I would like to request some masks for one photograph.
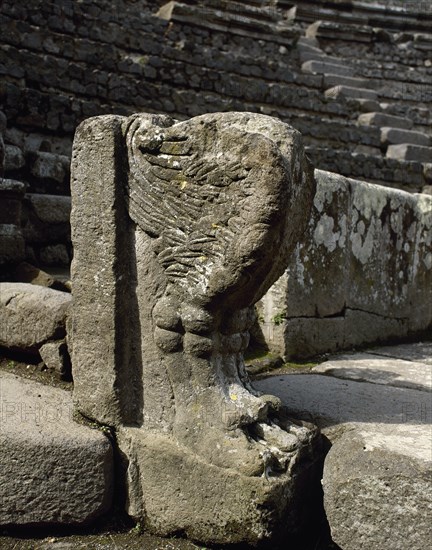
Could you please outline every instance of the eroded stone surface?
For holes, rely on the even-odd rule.
[[[323,479],[324,503],[333,539],[342,549],[353,550],[362,549],[385,550],[428,547],[432,532],[429,520],[432,508],[430,472],[432,465],[432,449],[431,432],[432,410],[429,392],[392,386],[396,377],[389,377],[388,384],[377,384],[377,367],[372,360],[369,369],[363,369],[362,382],[335,378],[329,372],[327,376],[316,374],[275,376],[253,383],[259,390],[276,394],[293,414],[311,418],[320,426],[333,445],[325,459]],[[395,366],[401,366],[400,362],[395,361]],[[405,376],[402,368],[400,376]]]
[[[113,484],[113,460],[111,444],[101,432],[78,424],[72,420],[72,395],[67,391],[46,386],[8,374],[0,371],[0,443],[1,449],[0,472],[0,525],[53,524],[85,524],[110,509]]]
[[[0,325],[0,345],[9,348],[24,351],[35,351],[41,345],[48,341],[64,337],[66,332],[65,325],[72,298],[70,294],[63,292],[27,283],[0,283],[0,314],[2,321]]]
[[[150,529],[165,533],[181,530],[204,541],[222,542],[255,541],[272,536],[285,512],[288,525],[293,526],[290,493],[296,494],[296,476],[301,474],[301,461],[313,451],[314,431],[291,423],[278,413],[279,403],[272,396],[259,396],[250,387],[243,359],[254,317],[251,307],[282,272],[307,219],[314,188],[313,174],[303,153],[299,133],[272,118],[248,113],[210,114],[177,124],[167,116],[99,117],[85,122],[78,130],[74,146],[72,227],[75,252],[72,271],[74,302],[73,333],[73,363],[77,410],[99,421],[120,427],[129,424],[138,428],[120,430],[120,448],[128,456],[129,510],[135,517],[144,518]],[[221,488],[230,469],[240,500],[236,511],[223,504]],[[188,497],[171,498],[164,494],[181,469],[191,482],[184,490]],[[201,466],[199,478],[200,498],[191,498],[197,482],[195,459]],[[201,509],[199,525],[190,521]],[[164,480],[155,480],[155,469],[163,474]],[[259,511],[268,502],[268,515]],[[258,500],[249,502],[254,490]],[[207,493],[208,504],[201,503]],[[159,446],[167,452],[157,453]]]
[[[263,300],[264,330],[275,318],[275,311],[285,314],[281,325],[273,330],[273,340],[267,340],[271,348],[287,357],[309,356],[407,335],[417,331],[426,331],[432,324],[432,200],[430,196],[408,193],[346,178],[338,175],[316,170],[317,189],[308,228],[295,250],[284,279],[280,279]]]

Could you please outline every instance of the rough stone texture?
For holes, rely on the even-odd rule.
[[[286,357],[301,356],[305,357],[396,337],[430,329],[432,321],[432,197],[421,194],[412,194],[361,182],[316,170],[317,191],[309,227],[296,248],[285,279],[277,282],[276,293],[272,290],[262,299],[263,331],[271,348]],[[274,323],[276,316],[275,311],[283,314],[280,325],[271,333],[266,329],[269,323]]]
[[[278,400],[252,393],[242,357],[249,340],[248,328],[254,323],[253,305],[281,273],[306,222],[314,191],[313,173],[303,152],[300,133],[273,118],[249,113],[218,113],[176,123],[170,117],[144,114],[126,118],[112,116],[92,118],[79,126],[74,144],[72,171],[73,297],[73,340],[74,396],[77,408],[87,416],[118,427],[120,449],[127,456],[128,511],[154,532],[164,534],[181,531],[204,542],[255,542],[272,537],[279,529],[291,532],[301,528],[304,518],[299,517],[304,484],[315,464],[315,430],[295,425],[278,412]]]
[[[65,337],[65,325],[72,298],[70,294],[39,286],[25,283],[0,283],[0,314],[2,321],[0,325],[0,345],[9,348],[24,351],[35,351],[41,345],[49,341]]]
[[[352,154],[359,142],[344,139],[342,133],[356,131],[355,118],[364,111],[364,104],[341,97],[335,101],[324,98],[323,73],[302,73],[300,62],[310,60],[348,69],[358,78],[369,83],[363,87],[376,90],[387,113],[411,120],[419,131],[427,133],[431,123],[430,50],[429,2],[402,2],[408,9],[381,4],[338,2],[334,10],[320,1],[297,4],[287,26],[287,12],[294,4],[264,0],[258,3],[200,1],[177,7],[163,18],[153,15],[163,2],[133,2],[126,0],[69,3],[66,9],[62,0],[33,0],[31,7],[8,0],[2,0],[0,8],[3,32],[0,46],[3,76],[2,106],[9,120],[5,143],[21,148],[27,164],[14,176],[29,183],[33,192],[67,194],[67,183],[31,175],[38,153],[69,155],[75,127],[87,117],[108,112],[123,114],[146,110],[168,113],[179,119],[213,111],[251,110],[273,115],[291,124],[304,134],[306,143],[317,149],[318,168],[338,172],[342,170],[346,176],[387,183],[395,182],[399,187],[421,189],[426,181],[417,175],[417,180],[406,176],[410,168],[401,160],[396,169],[382,170],[378,158],[369,154],[364,162],[356,163]],[[305,25],[328,18],[306,33],[318,32],[319,42],[304,38]],[[316,118],[307,134],[295,122],[306,115]],[[331,158],[321,158],[318,151],[321,146],[336,154]],[[381,111],[380,104],[370,101],[370,111]],[[305,44],[314,47],[306,53],[315,57],[305,58]],[[366,127],[362,127],[363,140],[368,138]],[[329,133],[330,139],[315,135]],[[330,128],[340,125],[341,133]]]
[[[369,125],[385,127],[389,127],[397,128],[406,129],[410,130],[413,125],[412,121],[408,119],[387,114],[385,113],[374,112],[370,113],[364,113],[358,117],[358,123],[361,125]]]
[[[389,145],[387,149],[386,157],[390,158],[402,160],[415,160],[421,162],[429,163],[432,162],[432,148],[428,147],[413,145],[409,143],[405,143],[403,144]]]
[[[26,254],[28,262],[35,261],[39,264],[46,265],[69,265],[71,260],[72,252],[70,229],[71,198],[67,196],[49,195],[27,194],[23,202],[23,232],[26,242]]]
[[[339,96],[349,97],[363,99],[372,100],[376,100],[378,96],[376,92],[372,90],[356,87],[341,85],[337,85],[332,87],[325,91],[325,96],[331,98],[339,98]]]
[[[7,179],[2,179],[0,170],[0,265],[14,264],[21,261],[24,257],[24,247],[25,245],[20,226],[21,220],[21,205],[25,190],[25,184],[18,181]]]
[[[331,528],[332,538],[343,550],[404,550],[408,548],[422,550],[428,546],[432,537],[432,529],[430,519],[432,508],[430,470],[432,465],[430,457],[421,457],[416,451],[418,433],[413,429],[411,437],[401,438],[397,430],[389,436],[386,430],[376,431],[365,428],[359,431],[348,431],[334,443],[326,458],[323,483],[325,509]],[[404,443],[414,448],[413,452],[406,455],[401,448]],[[388,439],[395,444],[399,439],[399,452],[387,444]]]
[[[102,433],[75,423],[72,418],[72,398],[69,392],[0,372],[0,440],[1,450],[0,473],[0,525],[59,524],[68,525],[86,524],[110,509],[113,485],[113,460],[111,444]]]
[[[430,437],[432,414],[429,388],[423,387],[423,391],[391,386],[407,376],[405,362],[395,360],[393,375],[387,369],[389,359],[382,357],[382,368],[378,359],[372,359],[368,369],[362,369],[362,382],[334,378],[330,375],[279,375],[254,383],[259,390],[277,395],[293,414],[311,419],[319,425],[332,444],[324,465],[323,484],[325,509],[334,542],[345,550],[369,549],[386,550],[413,548],[420,550],[429,546],[432,534],[430,519],[432,508],[430,471],[432,466],[432,442]],[[408,354],[409,345],[403,350],[396,350],[396,356],[400,353]],[[385,372],[389,379],[385,385],[381,383]],[[416,357],[420,351],[415,347],[412,354]],[[409,379],[419,381],[415,373]],[[390,356],[395,348],[389,348],[387,352]]]
[[[66,341],[65,339],[43,344],[39,349],[39,353],[44,364],[49,368],[54,370],[64,379],[71,379],[71,366]]]
[[[431,145],[431,138],[426,134],[418,132],[387,127],[383,127],[381,130],[381,139],[382,143],[386,145],[395,144],[400,144],[407,143],[427,147]]]

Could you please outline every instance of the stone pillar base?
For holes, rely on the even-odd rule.
[[[207,463],[168,436],[149,434],[139,428],[121,428],[118,433],[118,444],[125,461],[128,493],[127,500],[127,512],[135,519],[143,522],[145,529],[162,537],[180,533],[191,539],[207,544],[258,543],[296,535],[303,528],[308,519],[311,494],[315,489],[320,460],[320,437],[317,431],[311,430],[312,442],[300,449],[290,471],[276,476],[251,477],[240,474],[233,469],[221,468]]]

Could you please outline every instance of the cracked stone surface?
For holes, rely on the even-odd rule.
[[[298,502],[316,459],[317,431],[311,426],[299,425],[287,418],[275,397],[256,393],[249,382],[242,357],[255,319],[252,306],[281,274],[308,219],[314,188],[313,172],[304,154],[299,133],[273,118],[249,113],[219,113],[177,122],[168,117],[142,114],[127,118],[111,116],[94,118],[80,125],[75,138],[72,169],[72,230],[75,254],[72,269],[74,305],[73,318],[73,360],[76,408],[87,416],[116,427],[121,450],[127,458],[128,510],[133,516],[144,520],[149,529],[162,535],[180,531],[203,542],[253,542],[272,537],[281,526],[291,533],[301,527]]]

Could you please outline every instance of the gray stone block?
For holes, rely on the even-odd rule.
[[[432,147],[427,147],[412,145],[409,143],[402,143],[404,144],[389,145],[387,149],[386,156],[388,158],[407,161],[415,161],[428,163],[432,162]]]
[[[331,88],[337,86],[345,86],[358,89],[364,89],[370,87],[370,83],[367,79],[330,74],[324,74],[323,80],[325,89]],[[370,99],[369,97],[365,99]]]
[[[364,99],[372,100],[376,100],[378,96],[377,92],[372,90],[341,85],[337,85],[325,91],[325,96],[328,98],[334,98],[336,99],[342,96],[344,97]]]
[[[429,515],[432,505],[430,471],[432,464],[432,442],[430,437],[431,409],[429,392],[392,386],[399,378],[407,375],[403,364],[396,362],[393,371],[381,370],[378,362],[362,370],[362,382],[336,379],[329,375],[276,375],[253,384],[259,391],[276,394],[293,414],[299,414],[316,421],[333,444],[325,460],[323,479],[324,503],[333,541],[345,550],[404,550],[408,548],[422,549],[428,547],[432,532]],[[387,377],[387,384],[376,383],[378,378]]]
[[[47,152],[36,152],[36,158],[31,169],[32,175],[41,180],[53,180],[58,183],[63,183],[69,171],[69,166],[70,160],[68,157]]]
[[[324,61],[316,61],[310,60],[302,64],[301,69],[304,72],[318,73],[327,74],[331,74],[345,76],[354,76],[354,71],[349,67],[345,65],[341,65],[328,62]]]
[[[37,217],[41,222],[49,224],[69,223],[71,208],[71,196],[65,196],[42,194],[27,194],[26,197],[34,212]]]
[[[5,164],[4,168],[6,172],[11,171],[18,170],[22,168],[25,164],[25,159],[22,150],[18,147],[14,145],[9,145],[5,145],[5,157],[4,164]]]
[[[50,369],[56,371],[59,376],[66,379],[70,379],[71,375],[71,370],[70,359],[65,339],[58,340],[44,344],[39,348],[39,353],[43,362]]]
[[[384,145],[399,144],[411,144],[421,146],[429,147],[431,144],[431,138],[427,135],[423,133],[419,132],[405,130],[396,128],[386,127],[381,127],[381,141]]]
[[[110,442],[101,432],[75,423],[72,418],[72,398],[70,392],[23,379],[0,371],[0,394],[1,398],[0,419],[1,423],[0,438],[1,453],[0,470],[0,525],[45,525],[54,524],[71,525],[86,524],[110,509],[113,485],[113,455]]]
[[[378,112],[373,112],[369,113],[364,113],[358,116],[358,123],[361,125],[387,127],[407,129],[411,129],[413,126],[413,122],[406,118],[396,116]]]
[[[33,351],[47,341],[65,337],[65,325],[72,298],[70,294],[39,286],[25,283],[0,283],[0,316],[2,320],[0,327],[0,345],[8,348],[26,351]]]

